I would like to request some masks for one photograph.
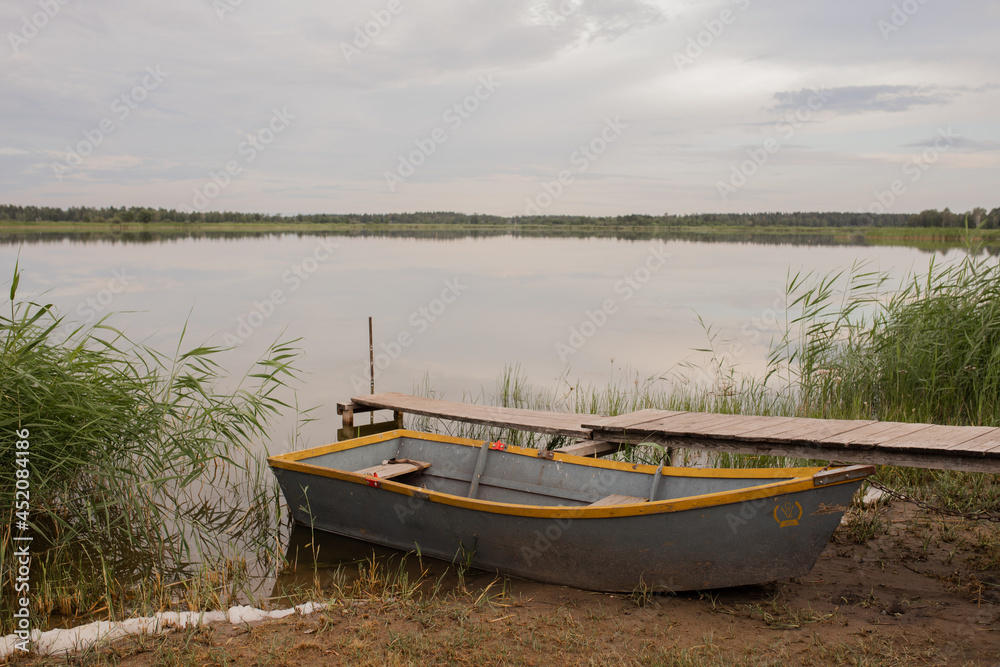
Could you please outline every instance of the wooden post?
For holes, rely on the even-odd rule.
[[[369,328],[369,341],[370,363],[370,393],[374,396],[375,390],[374,367],[373,329],[373,317],[369,316],[368,320]],[[374,414],[370,413],[370,423],[374,425]]]
[[[349,439],[353,437],[354,425],[354,417],[353,404],[349,402],[346,406],[342,404],[338,404],[338,410],[341,414],[342,420],[342,432],[347,436],[346,439]]]

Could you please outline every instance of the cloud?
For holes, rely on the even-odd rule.
[[[847,86],[831,88],[825,91],[829,99],[823,104],[823,110],[840,115],[850,115],[881,112],[888,113],[905,112],[920,106],[943,105],[950,104],[958,96],[971,90],[966,86],[948,87],[941,86],[874,85],[870,86]],[[801,89],[797,91],[783,91],[774,93],[774,98],[777,102],[770,110],[777,112],[794,110],[806,104],[815,91],[811,89]]]
[[[640,0],[551,0],[547,2],[536,3],[530,8],[529,23],[547,25],[556,30],[562,29],[573,36],[577,42],[594,42],[604,40],[611,41],[635,30],[665,22],[666,16],[660,8]]]
[[[984,140],[980,140],[959,136],[951,137],[949,144],[950,149],[965,152],[993,152],[1000,151],[1000,141]],[[938,148],[937,144],[941,144],[938,135],[925,140],[904,144],[904,148]]]
[[[630,129],[561,199],[562,209],[589,212],[704,210],[718,206],[713,183],[767,137],[782,137],[774,122],[809,101],[811,85],[824,84],[828,99],[746,189],[775,187],[770,206],[782,206],[781,187],[765,180],[779,168],[817,175],[813,183],[828,183],[832,164],[841,169],[833,182],[882,181],[905,143],[922,141],[939,125],[971,138],[957,141],[955,151],[980,160],[958,179],[989,192],[1000,142],[1000,125],[991,111],[1000,101],[990,30],[996,16],[996,0],[955,0],[954,6],[927,3],[886,43],[875,25],[890,9],[860,0],[828,3],[667,0],[401,0],[390,23],[384,16],[390,0],[277,3],[222,0],[235,9],[219,17],[212,0],[185,0],[156,4],[91,0],[69,3],[16,54],[0,48],[0,202],[179,206],[234,159],[245,168],[213,205],[220,208],[288,212],[440,209],[508,213],[570,165],[570,156],[599,132],[605,118],[621,117]],[[439,127],[448,131],[443,142],[397,193],[389,192],[383,177]],[[287,108],[296,121],[250,163],[238,150],[245,135],[265,126],[273,108]],[[141,84],[147,67],[160,67],[170,75],[123,119],[110,106]],[[482,76],[497,81],[498,90],[454,126],[444,116],[475,93]],[[671,55],[703,32],[713,38],[695,65],[678,74]],[[51,165],[89,140],[96,145],[79,167],[58,180]],[[15,29],[36,0],[0,6],[0,22]],[[811,192],[828,202],[824,188],[788,184],[787,202],[807,202]],[[710,30],[724,9],[737,18],[717,35]],[[348,59],[343,46],[368,33],[367,43]],[[115,123],[98,145],[95,132],[108,117]]]

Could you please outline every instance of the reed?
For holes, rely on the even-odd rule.
[[[776,393],[795,400],[797,414],[835,418],[856,418],[948,424],[1000,425],[1000,269],[994,257],[970,251],[960,261],[942,267],[932,263],[926,275],[910,274],[896,289],[888,289],[892,279],[888,274],[868,271],[856,265],[846,274],[793,276],[787,288],[791,312],[783,337],[771,350],[765,381]]]
[[[167,585],[193,578],[208,555],[230,564],[249,555],[264,563],[280,557],[274,546],[273,531],[278,519],[274,485],[262,467],[270,419],[291,407],[282,397],[295,376],[296,341],[276,342],[230,392],[215,389],[224,378],[217,359],[223,348],[198,345],[183,352],[184,334],[173,357],[134,343],[104,319],[89,327],[73,327],[49,306],[17,298],[21,269],[16,265],[10,287],[8,315],[0,315],[0,540],[0,635],[10,628],[15,560],[7,548],[16,529],[14,431],[29,430],[31,568],[35,627],[43,628],[49,612],[76,614],[99,610],[111,617],[162,605]],[[190,589],[201,600],[209,586],[201,581]]]
[[[1000,265],[995,257],[970,247],[959,260],[943,266],[934,262],[925,274],[911,274],[897,284],[889,273],[874,271],[861,264],[827,275],[800,273],[790,275],[786,286],[784,326],[771,346],[763,374],[742,373],[722,351],[733,348],[712,325],[702,322],[709,345],[697,351],[708,356],[703,363],[681,365],[674,373],[646,378],[612,367],[612,380],[605,386],[585,386],[565,380],[548,393],[529,386],[517,366],[503,369],[494,395],[480,399],[497,405],[605,415],[614,415],[645,408],[723,413],[1000,426]],[[1000,481],[995,476],[970,473],[882,467],[876,477],[917,497],[960,511],[1000,511]],[[723,467],[800,465],[808,462],[723,453],[699,458],[698,462]],[[511,438],[517,444],[550,448],[562,444],[554,439],[466,426],[456,429],[463,435],[478,438]],[[649,448],[638,448],[625,456],[630,460],[649,462]]]

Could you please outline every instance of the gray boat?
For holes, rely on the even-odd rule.
[[[874,468],[862,465],[817,468],[697,469],[625,463],[404,430],[397,430],[268,458],[296,523],[366,541],[533,580],[597,591],[631,592],[639,588],[665,592],[706,589],[763,583],[807,574],[830,539],[854,493]]]

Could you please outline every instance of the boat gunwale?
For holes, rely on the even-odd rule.
[[[704,469],[669,467],[662,468],[663,476],[715,478],[754,479],[782,478],[776,482],[734,490],[722,491],[686,497],[607,506],[533,505],[475,499],[418,487],[389,479],[376,481],[380,489],[426,501],[496,514],[555,519],[586,519],[652,515],[729,505],[860,481],[869,474],[853,476],[817,487],[812,476],[820,472],[837,468],[825,467],[727,469],[712,468]],[[484,441],[398,429],[382,433],[268,457],[270,467],[369,486],[374,478],[348,471],[301,462],[306,459],[404,437],[422,440],[480,448]],[[554,452],[551,461],[653,475],[658,466],[609,461]],[[538,458],[539,449],[505,446],[504,453]],[[874,470],[873,466],[854,466]]]

